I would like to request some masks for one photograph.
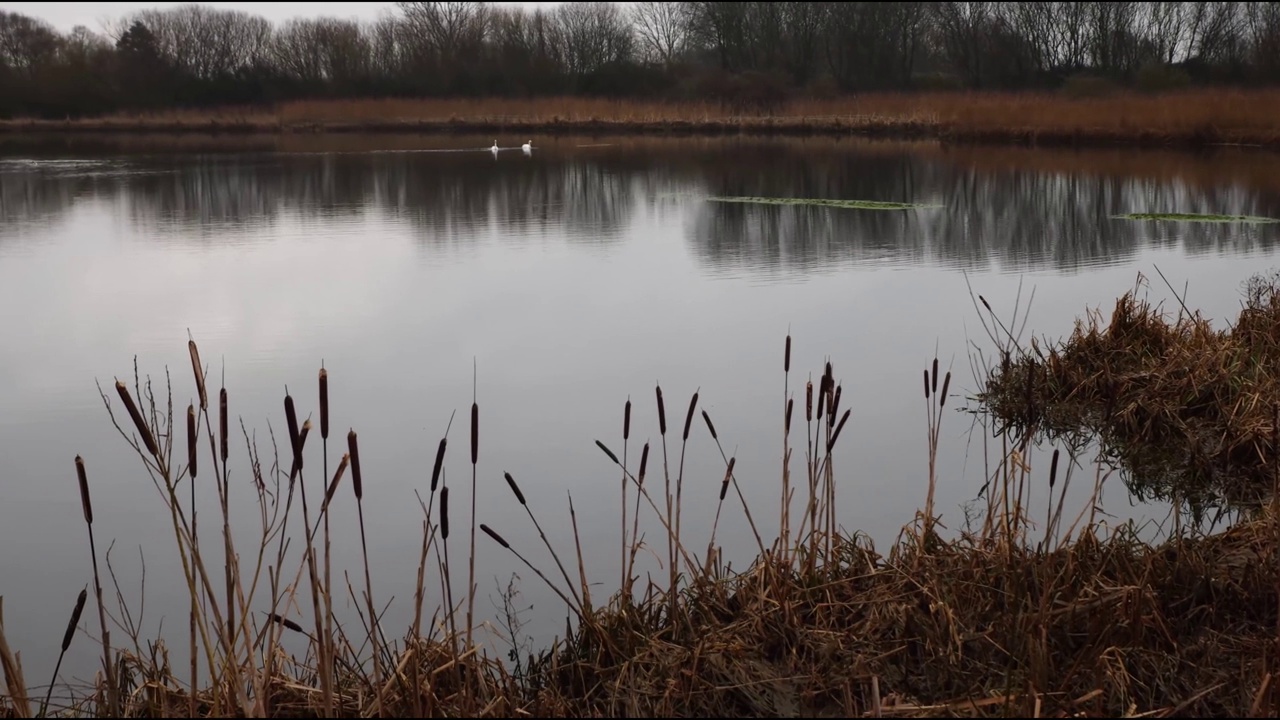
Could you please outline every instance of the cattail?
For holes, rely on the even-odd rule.
[[[286,394],[284,405],[285,409],[288,433],[292,449],[294,466],[299,470],[303,470],[303,466],[299,441],[299,428],[294,404],[291,395]]]
[[[305,443],[309,433],[309,431],[313,426],[310,420],[305,420],[302,426],[299,435],[299,439],[298,443],[300,456],[305,446]]]
[[[449,533],[448,502],[449,489],[447,485],[441,489],[440,501],[441,501],[439,512],[440,514],[440,526],[442,539],[447,540]]]
[[[932,370],[932,391],[936,394],[937,390],[938,374],[938,360],[936,357],[933,359]]]
[[[791,348],[792,340],[789,334],[786,337],[784,357],[784,373],[789,373],[791,361]]]
[[[948,370],[944,379],[942,393],[939,399],[939,408],[945,407],[945,404],[950,382],[951,372]]]
[[[806,421],[811,423],[813,415],[813,388],[811,380],[806,382]]]
[[[595,442],[606,455],[616,464],[621,465],[616,455],[606,446],[600,441],[596,440]]]
[[[348,451],[351,459],[352,481],[354,492],[358,501],[362,500],[362,478],[358,453],[357,434],[352,428],[348,434]]]
[[[189,351],[198,392],[201,410],[207,410],[207,395],[204,375],[196,344],[193,340],[189,340]]]
[[[221,458],[224,463],[226,462],[229,454],[228,441],[229,437],[228,428],[228,407],[227,392],[225,388],[220,389],[219,408],[219,431],[221,447]]]
[[[923,371],[924,387],[924,392],[926,400],[928,400],[930,396],[930,378],[929,371],[927,368]]]
[[[835,429],[829,442],[827,448],[827,452],[830,452],[833,448],[837,441],[840,433],[850,415],[850,410],[846,409]]]
[[[495,531],[485,524],[481,523],[479,528],[488,535],[504,548],[506,549],[510,549],[509,544]]]
[[[979,295],[978,297],[980,301],[983,305],[989,312],[993,312],[988,302],[983,295]]]
[[[156,443],[150,429],[145,422],[126,385],[121,381],[117,380],[116,386],[118,392],[140,435],[147,450],[154,456],[159,454]]]
[[[698,398],[699,393],[695,391],[691,399],[684,426],[682,440],[687,441],[690,432],[691,424]]]
[[[726,496],[729,485],[731,479],[734,466],[736,462],[736,455],[735,457],[731,457],[727,466],[726,472],[719,495],[719,500],[723,501]]]
[[[75,463],[82,504],[83,513],[87,524],[92,525],[93,521],[93,517],[86,471],[84,462],[81,456],[77,455],[75,459]]]
[[[660,386],[656,386],[656,392],[660,433],[661,435],[665,436],[666,432],[666,426],[665,407],[663,399],[663,395]]]
[[[193,480],[197,477],[197,454],[196,416],[194,406],[189,404],[187,415],[188,464],[190,473]]]
[[[838,414],[838,409],[843,386],[838,386],[835,391],[830,407],[829,416],[829,422],[834,422],[834,421]]]
[[[628,398],[625,405],[624,414],[624,429],[623,427],[624,442],[629,440],[631,419],[631,402]]]
[[[815,417],[818,419],[819,423],[824,415],[824,409],[828,404],[828,384],[829,380],[828,376],[824,374],[820,380],[820,384],[818,390],[818,395],[816,413]]]
[[[330,484],[326,491],[323,506],[327,507],[335,492],[340,480],[349,464],[350,460],[350,453],[344,453],[337,468]]]
[[[507,483],[521,505],[527,505],[526,500],[514,479],[509,472],[505,472],[504,476]]]
[[[790,429],[793,410],[793,398],[789,398],[786,405],[784,425],[784,429],[788,434]]]
[[[704,409],[701,414],[706,424],[713,439],[718,439],[716,431],[714,426],[708,414]]]
[[[471,461],[474,466],[478,461],[478,404],[474,402],[471,409]]]
[[[437,488],[447,443],[447,438],[441,438],[433,467],[430,488],[431,492],[435,492]]]
[[[642,451],[641,460],[637,480],[638,484],[642,485],[646,474],[647,462],[649,455],[649,445],[646,441]]]
[[[305,634],[305,630],[297,623],[289,619],[275,613],[269,613],[269,619],[292,631]]]
[[[329,433],[329,414],[328,391],[328,378],[326,369],[322,368],[319,371],[319,404],[320,422],[322,439],[327,440]]]
[[[87,588],[83,588],[79,594],[61,644],[61,650],[64,654],[68,649],[73,639],[75,630],[78,624],[87,600]]]
[[[1050,471],[1049,486],[1051,490],[1055,487],[1059,458],[1059,449],[1055,448],[1052,458]]]

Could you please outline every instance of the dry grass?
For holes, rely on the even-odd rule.
[[[245,108],[119,116],[72,121],[0,121],[0,130],[140,131],[329,132],[439,131],[562,134],[567,132],[841,134],[1038,144],[1175,146],[1229,144],[1280,146],[1280,90],[1201,89],[1155,95],[1126,92],[1083,98],[1061,94],[974,92],[863,95],[829,100],[800,100],[784,103],[771,110],[745,114],[718,102],[685,103],[575,98],[549,98],[526,100],[403,100],[389,99],[292,101],[271,109]]]
[[[1139,296],[1137,287],[1118,300],[1109,319],[1094,311],[1064,340],[1012,351],[994,369],[980,400],[1006,426],[1023,434],[1100,441],[1104,454],[1130,469],[1128,484],[1136,496],[1186,501],[1196,511],[1217,507],[1254,506],[1271,494],[1277,483],[1276,436],[1280,426],[1280,275],[1249,280],[1240,314],[1232,327],[1217,330],[1200,314],[1180,305],[1175,315]]]
[[[308,420],[299,430],[292,396],[286,402],[290,446],[284,463],[267,470],[247,430],[244,443],[263,517],[259,546],[228,566],[229,592],[217,592],[188,528],[189,513],[174,490],[187,469],[172,465],[172,407],[139,380],[120,397],[141,398],[149,412],[116,427],[140,457],[171,513],[192,603],[191,652],[213,679],[194,695],[166,660],[164,645],[110,648],[117,684],[84,689],[72,711],[102,717],[117,702],[127,716],[413,717],[626,716],[698,717],[1143,716],[1245,717],[1271,713],[1278,602],[1280,517],[1273,508],[1216,536],[1187,529],[1158,546],[1141,543],[1129,527],[1107,532],[1095,517],[1101,468],[1088,504],[1065,514],[1061,499],[1037,529],[1022,502],[1034,482],[1065,495],[1075,457],[1033,473],[1025,461],[1028,446],[1005,440],[978,523],[946,538],[931,511],[918,514],[886,554],[840,529],[835,512],[837,473],[832,452],[857,399],[845,398],[831,362],[794,397],[789,336],[784,355],[782,500],[774,539],[763,537],[737,485],[736,458],[725,456],[719,500],[739,505],[760,546],[757,561],[742,572],[729,572],[713,539],[703,555],[675,530],[684,472],[665,449],[666,412],[657,387],[662,463],[645,443],[636,466],[629,461],[630,412],[623,409],[621,456],[600,439],[602,468],[620,471],[622,499],[633,493],[633,522],[642,514],[664,527],[673,588],[635,585],[638,578],[626,571],[614,596],[593,604],[579,547],[576,579],[562,564],[510,472],[504,479],[560,566],[556,582],[531,565],[577,618],[561,640],[513,668],[468,643],[471,631],[455,617],[474,600],[474,584],[455,599],[448,571],[449,487],[441,470],[449,431],[439,444],[426,500],[414,624],[398,641],[362,612],[361,629],[352,633],[333,622],[328,578],[329,542],[311,544],[350,460],[356,500],[379,486],[358,477],[355,436],[330,482],[325,458],[323,503],[304,505],[306,544],[290,557],[283,541],[295,488],[303,488]],[[920,482],[932,509],[938,437],[949,407],[950,374],[935,361],[924,372],[930,474]],[[227,401],[222,389],[216,444],[203,391],[198,408],[207,443],[226,525]],[[0,626],[0,649],[8,690],[0,699],[0,718],[30,707],[30,691]],[[707,435],[696,427],[696,393],[680,426],[682,442],[721,441],[710,414],[701,412]],[[311,593],[314,633],[288,616],[296,592]],[[524,558],[507,538],[524,531],[478,524],[486,539]],[[623,564],[631,569],[643,539],[622,522]],[[306,655],[285,654],[278,643],[282,631],[311,637]],[[420,608],[429,594],[456,611],[437,610],[424,636]],[[479,412],[472,404],[470,462],[478,464]],[[793,478],[792,445],[803,450],[801,473]],[[322,400],[321,434],[327,440],[330,417]],[[375,659],[354,650],[365,645],[380,651]],[[439,590],[428,587],[428,572],[439,574]],[[321,375],[323,397],[332,378]]]

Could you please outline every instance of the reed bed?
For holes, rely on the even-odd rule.
[[[1097,97],[1077,97],[1061,93],[949,92],[864,94],[832,99],[795,99],[749,113],[728,103],[591,99],[578,97],[525,99],[382,99],[290,101],[269,108],[243,107],[121,115],[65,121],[0,120],[0,131],[271,132],[465,132],[539,134],[587,132],[720,134],[724,133],[827,134],[1049,145],[1198,146],[1234,144],[1280,147],[1280,90],[1195,89],[1159,94],[1117,91]]]
[[[1212,510],[1251,508],[1266,500],[1277,487],[1277,435],[1280,423],[1280,274],[1255,276],[1246,283],[1240,315],[1228,328],[1216,329],[1201,313],[1191,311],[1181,300],[1174,309],[1138,296],[1145,279],[1118,300],[1108,319],[1098,310],[1078,321],[1072,335],[1058,342],[1036,343],[1004,354],[977,399],[1006,428],[1021,435],[1063,439],[1073,443],[1098,442],[1104,456],[1128,469],[1127,483],[1134,496],[1184,502],[1199,514]]]
[[[738,485],[736,458],[725,454],[712,416],[691,397],[681,424],[667,427],[666,398],[657,386],[658,436],[634,452],[629,398],[617,439],[597,439],[603,482],[619,483],[621,513],[661,525],[666,537],[648,542],[621,522],[623,572],[614,595],[593,600],[579,545],[563,557],[548,540],[514,473],[502,472],[513,502],[523,506],[533,528],[493,527],[475,515],[459,518],[442,465],[450,444],[447,429],[419,493],[424,521],[413,626],[402,631],[379,624],[366,572],[360,628],[345,628],[332,617],[328,530],[314,543],[332,504],[387,490],[361,473],[355,428],[332,476],[325,456],[320,481],[305,478],[317,468],[303,459],[312,424],[286,390],[287,453],[271,462],[243,430],[243,451],[232,450],[228,391],[219,389],[215,421],[195,343],[190,343],[196,391],[187,416],[187,447],[175,463],[172,401],[138,379],[102,394],[108,410],[168,508],[190,598],[190,668],[171,667],[163,643],[122,647],[103,639],[104,664],[93,687],[60,689],[47,714],[144,717],[389,717],[646,716],[677,717],[1164,716],[1239,717],[1272,714],[1278,632],[1280,514],[1275,507],[1214,536],[1186,530],[1157,545],[1140,542],[1130,526],[1108,531],[1096,518],[1101,465],[1088,504],[1065,512],[1061,500],[1042,526],[1032,521],[1022,500],[1034,482],[1065,495],[1075,457],[1060,457],[1032,472],[1027,444],[1005,446],[991,470],[985,512],[966,528],[946,529],[933,514],[938,442],[955,405],[951,373],[934,360],[923,368],[929,474],[916,480],[926,504],[885,553],[838,523],[836,452],[858,399],[846,396],[831,361],[802,382],[792,376],[790,335],[783,356],[780,505],[772,521],[751,512]],[[470,527],[526,564],[564,603],[573,621],[551,646],[510,665],[473,643],[471,617],[477,586],[453,587],[459,527]],[[219,488],[215,518],[228,529],[229,464],[236,454],[246,462],[261,505],[261,534],[247,545],[225,533],[226,569],[210,567],[192,533],[194,512],[179,483],[208,476]],[[715,540],[694,547],[688,522],[677,535],[681,493],[718,491],[717,521],[746,523],[759,552],[750,567],[731,572]],[[40,693],[5,640],[0,603],[0,657],[5,677],[0,716],[43,715]],[[714,442],[724,460],[724,474],[712,484],[685,478],[681,458],[689,442]],[[666,583],[642,583],[633,570],[642,544],[665,556]],[[327,392],[342,376],[325,368],[318,377],[322,452],[332,425]],[[551,552],[559,573],[537,567],[520,551],[533,530]],[[473,473],[483,466],[480,406],[472,402],[468,446]],[[92,528],[92,463],[76,456],[86,523]],[[285,653],[281,633],[310,640],[306,654]],[[286,525],[300,522],[304,543],[285,544]],[[97,653],[67,632],[62,649]],[[88,593],[81,591],[70,625],[78,624]],[[210,679],[192,691],[197,662]],[[569,516],[577,538],[576,512],[570,499]],[[424,604],[439,608],[423,623]]]

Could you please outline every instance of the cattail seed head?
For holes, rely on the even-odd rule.
[[[818,393],[816,413],[815,417],[821,422],[824,415],[824,409],[828,404],[828,377],[824,374],[820,380],[820,384],[818,389]]]
[[[838,409],[842,390],[842,386],[838,386],[835,390],[830,406],[829,418],[829,422],[834,422],[838,414]]]
[[[204,372],[200,361],[198,349],[194,340],[189,340],[189,352],[192,364],[195,380],[197,387],[201,410],[207,410],[208,403]]]
[[[834,447],[837,441],[841,431],[850,415],[850,410],[846,409],[842,416],[833,433],[827,447],[827,452],[830,452]]]
[[[792,340],[789,334],[786,337],[784,357],[784,373],[789,373],[791,361],[791,350]]]
[[[327,507],[336,491],[342,476],[347,468],[350,461],[350,453],[344,453],[336,470],[331,482],[326,490],[325,497],[322,507]]]
[[[495,531],[485,524],[481,523],[479,528],[488,535],[504,548],[510,549],[509,544]]]
[[[806,382],[806,422],[811,422],[813,415],[813,386],[811,381]]]
[[[228,402],[226,388],[220,389],[219,408],[219,433],[221,449],[221,459],[225,463],[228,458],[229,451],[228,444],[229,437],[228,426],[229,422],[228,417]]]
[[[1059,456],[1059,449],[1055,448],[1051,462],[1049,484],[1051,491],[1054,487],[1056,482],[1056,476],[1058,468]]]
[[[514,479],[508,471],[504,475],[505,480],[521,505],[527,505],[526,500]]]
[[[87,587],[81,590],[79,594],[61,644],[61,650],[64,654],[68,649],[73,639],[75,630],[79,622],[83,610],[87,600]]]
[[[440,527],[442,539],[447,540],[449,533],[448,503],[449,487],[446,485],[441,491],[440,500],[441,500],[439,512],[440,514]]]
[[[359,502],[362,498],[362,478],[358,451],[357,434],[352,428],[348,434],[348,452],[351,458],[352,482],[355,495]]]
[[[435,492],[437,488],[447,443],[447,438],[442,438],[439,443],[437,452],[433,467],[430,488],[430,492]]]
[[[624,429],[623,427],[624,442],[629,440],[631,419],[631,402],[628,398],[626,402],[624,412]]]
[[[621,464],[618,459],[616,455],[605,445],[601,441],[597,440],[595,441],[597,445],[615,464]]]
[[[682,440],[687,441],[690,432],[692,419],[694,415],[699,393],[695,391],[691,399],[690,405],[687,413],[686,420],[683,429]]]
[[[660,386],[656,386],[656,393],[658,412],[660,434],[665,436],[666,432],[666,426],[665,407],[663,399],[663,395]]]
[[[300,470],[302,469],[302,462],[301,453],[299,445],[299,427],[295,410],[294,402],[291,396],[286,394],[284,405],[285,409],[288,433],[292,450],[294,466]]]
[[[329,433],[329,413],[328,390],[328,377],[326,369],[322,368],[319,371],[319,404],[320,422],[322,439],[327,440]]]
[[[84,462],[81,456],[77,455],[75,459],[75,463],[82,504],[82,510],[87,524],[92,526],[93,520],[93,516],[85,466]]]
[[[197,477],[197,459],[198,453],[196,427],[196,416],[194,406],[189,404],[187,415],[188,464],[190,473],[193,480]]]
[[[924,385],[924,394],[927,401],[930,396],[930,380],[929,371],[927,368],[923,371]]]
[[[471,445],[471,461],[474,466],[478,461],[478,404],[474,402],[471,409],[471,423],[470,427]]]
[[[938,359],[935,357],[932,364],[932,390],[935,394],[937,392],[938,372]]]
[[[793,411],[793,398],[789,398],[786,405],[784,425],[784,430],[788,435],[790,430]]]
[[[154,456],[158,455],[158,448],[150,429],[144,420],[127,387],[122,381],[117,380],[116,386],[118,392],[140,435],[147,450]]]
[[[305,630],[296,622],[275,613],[269,613],[269,619],[292,631],[305,634]]]
[[[713,439],[718,439],[716,431],[714,426],[708,414],[704,409],[701,413]]]
[[[719,495],[719,500],[723,501],[726,496],[728,487],[731,480],[734,466],[736,462],[736,455],[735,457],[731,457],[727,466],[725,475]]]
[[[951,375],[951,371],[948,371],[944,379],[942,393],[939,399],[939,408],[945,407],[946,397],[947,397]]]
[[[647,466],[647,462],[649,455],[649,445],[646,441],[642,451],[641,460],[637,480],[638,484],[642,485],[645,477]]]

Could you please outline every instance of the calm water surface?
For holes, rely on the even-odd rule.
[[[783,339],[794,335],[792,390],[830,358],[853,413],[836,454],[841,522],[886,545],[922,503],[928,474],[921,372],[936,354],[955,372],[949,406],[961,409],[974,389],[970,344],[990,350],[966,282],[1004,315],[1035,291],[1028,331],[1059,338],[1088,307],[1109,306],[1143,274],[1153,297],[1170,298],[1157,269],[1214,319],[1234,315],[1244,279],[1273,265],[1277,226],[1131,222],[1112,218],[1127,212],[1191,212],[1280,216],[1280,181],[1272,157],[1239,153],[1208,156],[961,149],[834,140],[536,138],[529,156],[512,136],[495,159],[486,138],[157,138],[10,140],[0,143],[0,403],[0,585],[9,642],[22,652],[30,683],[46,683],[75,594],[93,578],[72,460],[79,453],[90,471],[100,563],[107,553],[144,640],[167,628],[176,661],[185,655],[186,597],[166,509],[148,475],[110,423],[96,384],[150,373],[162,398],[168,367],[178,418],[195,395],[185,340],[196,338],[216,389],[223,377],[244,430],[232,450],[232,501],[242,567],[254,561],[258,528],[244,435],[271,464],[270,431],[282,438],[285,388],[317,423],[316,374],[322,362],[330,374],[334,429],[327,451],[333,468],[350,427],[359,432],[371,572],[392,636],[411,618],[424,498],[436,445],[454,413],[446,475],[452,493],[455,588],[465,588],[470,472],[466,425],[474,387],[480,413],[477,519],[497,529],[549,573],[555,567],[501,477],[511,471],[562,554],[572,557],[571,495],[587,570],[601,599],[617,589],[621,477],[593,442],[600,438],[621,454],[623,403],[634,403],[630,463],[646,439],[659,448],[653,386],[661,383],[667,402],[673,467],[678,462],[680,426],[693,391],[713,419],[765,541],[776,532],[782,445]],[[478,616],[496,618],[500,591],[517,572],[527,634],[542,642],[563,626],[564,609],[530,572],[481,534],[477,540]],[[937,506],[947,527],[958,530],[984,479],[983,432],[959,411],[943,419]],[[697,421],[685,461],[685,526],[692,548],[705,547],[724,469],[720,451]],[[912,202],[943,207],[893,212],[715,203],[713,196],[807,197]],[[362,588],[355,504],[345,488],[333,510],[334,564]],[[727,501],[717,537],[736,567],[755,557],[755,541],[739,504]],[[63,677],[88,677],[96,668],[92,638],[80,635]],[[218,544],[212,487],[200,484],[203,542]],[[1116,520],[1145,516],[1114,482],[1105,499]],[[322,447],[314,431],[307,453],[308,485],[318,483]],[[81,628],[97,635],[96,613],[86,611]],[[343,590],[342,612],[355,623],[350,596]],[[430,581],[428,611],[438,603],[438,582]],[[309,625],[309,601],[291,614]],[[803,449],[796,450],[792,472],[803,474]]]

